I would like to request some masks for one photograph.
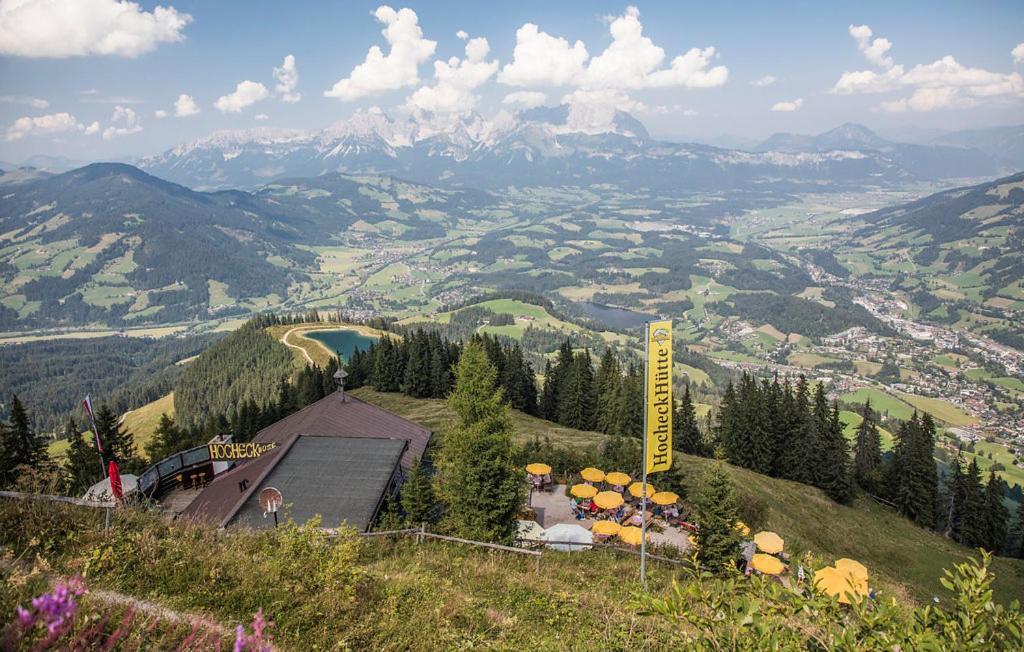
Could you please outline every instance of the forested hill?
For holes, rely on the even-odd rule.
[[[885,208],[862,216],[872,227],[860,230],[859,235],[878,228],[895,227],[905,231],[912,230],[922,236],[926,236],[931,244],[942,244],[983,235],[993,229],[1010,228],[1020,237],[1024,219],[1024,171],[1011,176],[974,186],[954,189],[938,193],[910,203]]]
[[[445,236],[446,228],[487,201],[486,193],[438,190],[379,176],[352,177],[333,173],[314,179],[282,181],[252,192],[230,191],[202,193],[159,179],[127,164],[101,163],[6,188],[0,203],[0,326],[12,330],[44,326],[95,323],[125,325],[153,322],[164,323],[255,312],[268,305],[280,304],[293,286],[321,269],[313,248],[354,227],[363,233],[386,221],[385,230],[399,241]]]

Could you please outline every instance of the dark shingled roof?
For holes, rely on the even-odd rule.
[[[273,468],[300,435],[348,438],[376,438],[409,440],[401,459],[401,466],[407,471],[420,459],[432,436],[431,431],[385,410],[347,394],[335,392],[261,430],[252,440],[261,443],[277,442],[278,447],[254,460],[241,463],[229,471],[216,477],[180,514],[181,518],[201,520],[225,526]],[[239,484],[246,481],[246,490],[241,491]]]
[[[229,525],[256,528],[271,527],[274,521],[271,517],[263,518],[263,510],[259,503],[259,491],[266,487],[274,487],[281,491],[286,507],[285,514],[298,523],[304,523],[316,515],[321,515],[321,527],[337,527],[344,523],[364,532],[372,523],[407,445],[407,440],[367,438],[300,436],[283,456],[230,520]]]

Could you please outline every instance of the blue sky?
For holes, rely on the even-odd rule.
[[[375,105],[390,113],[428,108],[451,113],[474,110],[487,117],[522,105],[502,101],[514,92],[521,101],[557,104],[566,98],[584,108],[602,104],[630,110],[657,136],[675,140],[712,138],[722,133],[760,139],[776,131],[818,132],[850,120],[890,133],[1024,123],[1024,2],[734,2],[724,7],[689,3],[539,2],[489,3],[485,13],[478,2],[408,2],[391,4],[397,26],[423,33],[408,43],[420,53],[376,67],[368,64],[363,82],[352,81],[328,98],[324,93],[352,75],[374,44],[389,54],[379,2],[173,1],[126,6],[118,0],[0,0],[0,129],[0,160],[17,162],[37,152],[80,159],[126,158],[153,153],[218,129],[264,126],[315,129]],[[539,56],[517,58],[518,30],[528,23],[537,25]],[[298,82],[280,92],[273,68],[283,68],[285,55],[293,55]],[[434,61],[455,57],[446,85],[435,79]],[[594,65],[614,41],[622,58]],[[653,60],[635,71],[621,67],[647,56]],[[586,59],[572,60],[576,40],[582,41]],[[183,114],[175,116],[175,101],[187,94]],[[544,69],[565,56],[563,71]],[[692,53],[674,69],[674,58]]]

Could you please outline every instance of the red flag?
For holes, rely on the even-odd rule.
[[[108,468],[108,474],[111,491],[118,502],[123,498],[123,489],[121,479],[119,473],[119,468],[115,460],[110,460]]]

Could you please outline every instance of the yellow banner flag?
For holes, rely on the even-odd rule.
[[[672,321],[658,321],[649,323],[647,331],[646,390],[646,472],[653,473],[670,469],[672,464],[672,415],[673,409],[672,386]]]

